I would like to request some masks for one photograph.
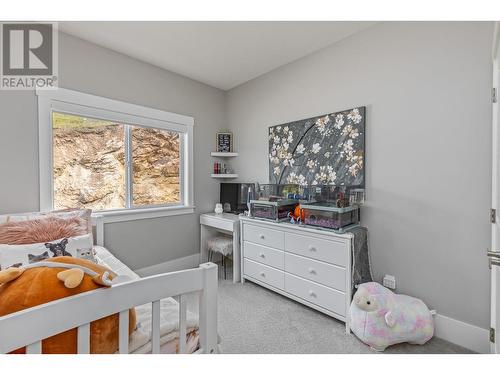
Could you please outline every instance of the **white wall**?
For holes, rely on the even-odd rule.
[[[224,92],[184,77],[166,71],[65,34],[60,34],[59,45],[59,86],[88,93],[195,117],[194,140],[195,205],[197,213],[212,210],[214,201],[218,198],[218,184],[209,177],[213,162],[208,157],[214,142],[206,142],[215,138],[215,132],[223,127],[224,115]],[[0,214],[39,210],[38,167],[38,133],[36,97],[32,91],[0,91]],[[199,249],[199,218],[197,214],[191,214],[157,219],[107,224],[105,230],[106,245],[126,264],[135,269],[144,267],[197,253]]]
[[[229,91],[227,95],[227,122],[235,135],[235,146],[240,155],[235,164],[242,180],[268,181],[267,130],[269,126],[359,106],[367,105],[366,140],[366,169],[367,203],[362,212],[363,224],[369,228],[372,260],[377,281],[386,273],[396,275],[399,292],[421,297],[441,314],[482,327],[489,327],[489,273],[485,253],[490,237],[489,219],[491,168],[491,48],[493,23],[380,23],[379,24],[314,54],[280,68]]]

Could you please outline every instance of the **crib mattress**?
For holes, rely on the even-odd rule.
[[[167,298],[160,301],[160,353],[171,354],[178,352],[179,332],[179,304],[174,298]],[[137,325],[129,340],[129,352],[135,354],[142,354],[151,352],[151,303],[136,307]],[[141,277],[138,275],[117,258],[106,248],[99,246],[94,246],[98,263],[109,268],[117,274],[127,276],[134,280]],[[186,321],[187,333],[187,343],[186,347],[188,354],[196,351],[198,347],[198,317],[189,311],[187,311]]]

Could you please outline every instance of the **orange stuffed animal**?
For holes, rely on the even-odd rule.
[[[0,272],[0,316],[2,316],[45,303],[103,287],[110,286],[117,275],[104,267],[87,260],[65,256],[52,258],[42,262],[31,264],[24,268],[10,268]],[[90,344],[90,354],[102,353],[114,354],[118,349],[118,314],[114,314],[91,323]],[[42,340],[42,354],[77,354],[77,330],[76,328]],[[136,322],[135,310],[131,309],[129,313],[129,333],[134,330]],[[12,352],[15,353],[25,353],[25,347]]]

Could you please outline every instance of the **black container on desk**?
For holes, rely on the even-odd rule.
[[[224,183],[220,183],[220,203],[227,207],[228,203],[230,207],[230,211],[224,211],[238,214],[242,213],[249,208],[247,204],[254,197],[256,188],[254,183]]]

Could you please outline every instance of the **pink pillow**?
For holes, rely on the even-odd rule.
[[[0,215],[0,225],[9,222],[16,222],[25,221],[43,218],[51,216],[62,218],[79,217],[85,220],[87,227],[88,233],[92,233],[92,226],[91,217],[92,209],[85,209],[69,208],[55,211],[43,212],[37,212],[23,213]]]
[[[0,243],[12,245],[28,244],[49,242],[61,238],[65,238],[78,236],[88,234],[88,222],[83,217],[77,216],[61,217],[50,215],[45,215],[32,220],[18,221],[10,221],[0,225]]]
[[[77,217],[82,218],[85,222],[87,226],[87,233],[92,233],[92,220],[91,218],[92,210],[90,209],[66,208],[68,209],[63,209],[50,212],[49,215],[51,215],[62,218],[66,218]]]

